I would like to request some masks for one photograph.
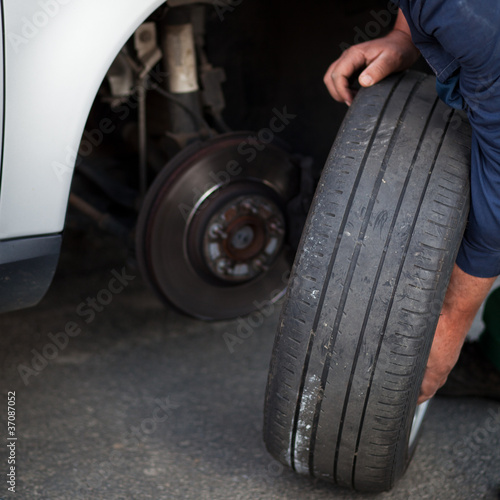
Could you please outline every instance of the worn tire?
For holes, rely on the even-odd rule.
[[[466,222],[469,202],[470,127],[464,115],[445,106],[436,96],[434,78],[419,73],[409,72],[391,77],[373,88],[361,90],[345,119],[322,174],[295,261],[274,346],[266,394],[264,436],[268,450],[275,458],[299,472],[361,491],[381,491],[390,489],[407,468],[416,440],[408,446],[418,395],[439,314]]]

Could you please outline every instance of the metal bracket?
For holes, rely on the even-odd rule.
[[[156,64],[162,59],[163,55],[157,43],[157,34],[155,22],[147,22],[140,26],[136,31],[134,35],[134,43],[137,53],[137,57],[143,66],[138,76],[139,80],[137,90],[138,94],[139,130],[139,184],[141,197],[145,196],[147,189],[148,182],[147,177],[147,129],[146,98],[147,90],[146,85],[149,74]]]
[[[157,35],[156,24],[152,22],[148,22],[141,25],[136,31],[134,35],[134,45],[137,52],[137,57],[143,66],[138,76],[140,80],[146,78],[147,76],[158,62],[162,59],[162,53],[157,43]]]

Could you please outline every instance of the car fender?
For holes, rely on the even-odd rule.
[[[0,199],[0,240],[29,236],[61,233],[63,229],[74,165],[85,124],[98,89],[112,62],[122,47],[142,22],[165,1],[162,0],[7,0],[2,3],[4,38],[4,81],[5,85],[4,134]]]

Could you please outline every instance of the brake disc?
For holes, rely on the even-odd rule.
[[[160,296],[187,314],[204,319],[227,319],[244,315],[278,300],[284,293],[293,252],[287,244],[286,204],[299,192],[299,171],[287,152],[274,144],[264,144],[256,139],[249,142],[249,133],[231,133],[188,147],[167,164],[151,186],[140,213],[136,234],[136,245],[138,260],[143,274]],[[254,154],[246,154],[252,149]]]

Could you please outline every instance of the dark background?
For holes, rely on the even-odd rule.
[[[323,77],[328,67],[341,53],[343,44],[353,45],[360,30],[365,33],[367,24],[375,20],[372,13],[387,9],[388,1],[337,1],[319,0],[309,3],[285,1],[245,0],[232,12],[225,12],[222,23],[216,11],[209,8],[208,39],[207,47],[209,56],[213,64],[223,66],[227,74],[227,81],[224,88],[227,102],[226,119],[233,128],[244,130],[257,130],[266,125],[271,117],[273,107],[280,109],[284,106],[299,117],[283,132],[283,138],[293,145],[294,152],[314,156],[317,168],[321,169],[347,108],[344,104],[336,103],[329,95],[323,83]],[[380,34],[389,28],[380,27]]]

